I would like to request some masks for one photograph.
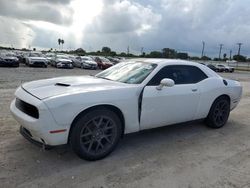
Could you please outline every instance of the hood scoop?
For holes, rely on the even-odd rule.
[[[68,87],[70,86],[70,84],[60,83],[56,83],[55,86],[59,86]]]

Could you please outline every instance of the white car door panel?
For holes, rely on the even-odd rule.
[[[146,86],[144,89],[142,101],[142,106],[140,128],[141,130],[146,129],[172,124],[189,121],[194,119],[196,114],[200,99],[200,92],[197,84],[179,84],[181,85],[176,85],[172,87],[163,87],[162,90],[157,90],[155,86]]]

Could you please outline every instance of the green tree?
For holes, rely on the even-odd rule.
[[[120,52],[120,56],[125,57],[128,55],[124,52],[122,52],[121,54]]]
[[[63,50],[63,45],[65,41],[62,39],[61,38],[62,48]]]
[[[111,48],[107,47],[103,47],[102,50],[103,53],[108,54],[111,52]]]
[[[190,59],[193,60],[200,60],[200,57],[195,56],[191,56]]]
[[[58,42],[59,48],[60,50],[61,39],[59,37]]]
[[[153,58],[161,58],[162,57],[162,53],[158,51],[154,51],[150,52],[150,54],[146,55],[146,57]]]
[[[241,55],[235,55],[234,54],[233,59],[240,62],[246,62],[246,57]]]
[[[177,52],[173,49],[167,48],[163,48],[162,51],[162,57],[167,58],[176,58],[177,56]]]
[[[210,60],[212,59],[207,56],[204,56],[200,59],[203,60]]]
[[[177,53],[177,58],[180,59],[188,59],[188,53]]]
[[[110,54],[112,56],[116,56],[117,55],[115,51],[111,51]]]

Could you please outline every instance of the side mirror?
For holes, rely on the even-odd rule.
[[[175,84],[174,80],[166,78],[162,79],[160,83],[156,88],[157,90],[161,90],[164,86],[167,87],[173,87]]]

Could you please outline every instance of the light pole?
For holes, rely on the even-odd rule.
[[[202,41],[202,48],[201,59],[204,55],[205,43],[206,42]]]
[[[221,58],[221,52],[223,44],[220,44],[219,55],[219,61]]]

